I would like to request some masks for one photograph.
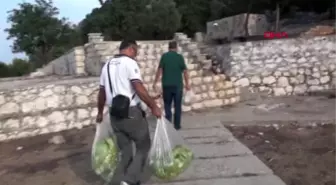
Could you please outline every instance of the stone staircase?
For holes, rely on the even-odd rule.
[[[234,86],[232,82],[223,74],[214,74],[211,70],[212,62],[207,55],[207,53],[203,51],[199,43],[193,41],[184,34],[182,33],[176,33],[174,40],[178,42],[178,52],[182,54],[186,62],[189,73],[192,90],[194,92],[195,96],[191,102],[187,104],[183,104],[183,111],[188,111],[216,107],[237,103],[239,99],[240,88]],[[168,41],[138,41],[139,46],[137,59],[144,81],[146,89],[147,88],[151,95],[155,95],[161,92],[154,92],[153,88],[152,88],[155,75],[160,59],[163,53],[167,52],[168,48]],[[98,51],[99,55],[95,55],[94,61],[100,61],[99,65],[95,63],[96,67],[101,66],[110,58],[117,53],[120,42],[113,41],[115,42],[99,42],[99,47],[97,43],[91,47],[94,48]],[[162,106],[163,103],[161,99],[158,103]]]
[[[179,46],[179,52],[184,56],[189,73],[192,90],[195,95],[193,99],[190,103],[184,103],[182,108],[185,112],[187,111],[203,109],[222,106],[237,103],[239,99],[240,88],[234,86],[232,82],[226,79],[226,75],[220,74],[216,75],[209,70],[211,66],[211,60],[208,60],[206,54],[202,53],[199,47],[198,43],[194,42],[184,34],[180,33],[176,33],[175,38]],[[141,69],[146,88],[148,89],[150,93],[154,95],[155,93],[152,87],[155,76],[155,73],[158,66],[161,55],[168,50],[167,44],[156,44],[140,43],[139,54],[137,58]],[[158,102],[162,105],[162,101]]]

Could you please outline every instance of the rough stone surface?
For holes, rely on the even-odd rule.
[[[157,184],[159,183],[151,184],[146,184],[149,185],[285,185],[285,184],[279,177],[272,175],[265,175],[263,176],[250,177],[234,178],[220,178],[205,180],[188,181],[180,182],[163,183]]]
[[[244,174],[268,174],[273,172],[255,156],[249,155],[251,156],[221,158],[215,159],[209,159],[199,160],[197,159],[192,162],[190,167],[180,176],[175,180],[182,180],[202,178],[215,178],[219,176],[226,176],[226,177],[243,175]]]
[[[190,145],[191,148],[194,153],[196,158],[206,158],[219,157],[235,155],[242,155],[251,154],[251,151],[246,147],[236,140],[231,141],[218,141],[213,143],[212,145],[208,144],[204,144]]]
[[[299,94],[303,94],[311,92],[334,89],[332,79],[335,78],[336,56],[336,50],[335,35],[326,36],[270,40],[228,44],[215,47],[209,52],[216,57],[213,61],[213,68],[215,72],[220,71],[231,77],[231,80],[237,85],[243,87],[250,87],[250,92],[266,91],[270,94],[277,96]]]

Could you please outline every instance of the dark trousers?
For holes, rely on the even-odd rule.
[[[111,124],[117,138],[117,143],[121,153],[121,158],[116,170],[111,184],[120,185],[120,182],[123,181],[133,184],[140,182],[146,163],[151,144],[147,120],[144,118],[143,113],[139,107],[131,107],[129,113],[130,118],[126,119],[118,120],[111,116]],[[132,144],[134,141],[136,148],[135,156],[133,158],[133,149]]]
[[[183,89],[175,86],[164,86],[163,89],[163,97],[165,113],[166,119],[172,122],[172,112],[171,110],[172,106],[172,102],[174,102],[174,126],[177,130],[181,128],[181,119],[182,107],[182,103]]]

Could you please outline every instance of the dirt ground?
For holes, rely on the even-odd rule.
[[[49,144],[48,141],[54,134],[50,134],[29,138],[29,140],[23,139],[0,143],[0,184],[3,185],[83,185],[102,185],[103,183],[94,174],[91,169],[90,162],[90,148],[94,133],[94,127],[87,127],[80,130],[75,129],[59,133],[65,138],[67,144],[57,145]]]
[[[268,126],[244,126],[228,127],[238,139],[251,149],[259,158],[273,170],[275,174],[282,178],[287,185],[335,185],[335,125],[331,123],[332,124],[317,124],[312,126],[292,124]]]

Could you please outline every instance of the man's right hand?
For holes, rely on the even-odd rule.
[[[96,121],[97,123],[101,123],[103,119],[103,114],[102,113],[98,113],[96,117]]]
[[[162,112],[160,108],[156,105],[152,108],[151,109],[152,114],[158,118],[160,118],[162,116]]]

